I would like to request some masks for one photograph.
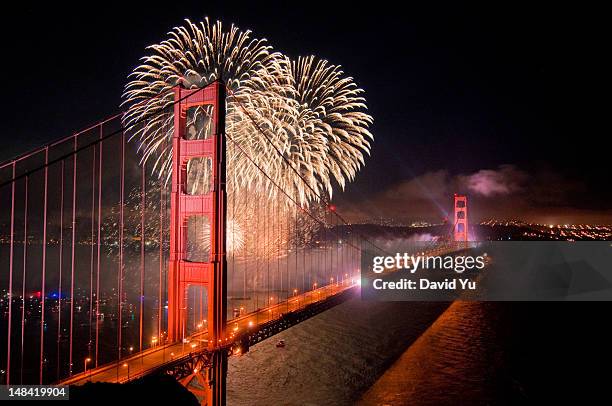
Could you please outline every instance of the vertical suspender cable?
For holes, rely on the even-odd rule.
[[[96,341],[95,350],[95,366],[98,367],[99,343],[99,319],[100,311],[99,307],[100,299],[100,278],[101,256],[101,228],[102,206],[102,182],[103,178],[102,176],[103,154],[103,126],[100,124],[100,134],[98,168],[98,191],[97,199],[98,197],[97,230],[97,252],[96,259],[97,257],[96,274],[96,319],[95,336],[96,334],[95,343]]]
[[[160,178],[160,191],[159,214],[159,235],[158,239],[159,249],[159,270],[158,293],[158,309],[157,332],[157,337],[161,337],[162,315],[162,306],[163,270],[163,203],[164,195],[163,197],[164,184]]]
[[[269,233],[269,202],[265,199],[263,203],[263,207],[264,213],[262,218],[263,220],[263,227],[262,250],[263,259],[265,263],[262,269],[262,281],[264,281],[265,295],[264,306],[269,307],[271,303],[270,282],[270,271],[269,264],[270,266],[269,245],[270,238]],[[267,313],[270,315],[270,312]]]
[[[298,212],[297,205],[294,205],[295,217],[294,229],[295,249],[295,263],[294,282],[293,286],[297,286],[298,266]],[[296,190],[296,196],[298,196],[297,189]]]
[[[140,281],[139,304],[139,351],[142,351],[143,339],[143,324],[144,316],[143,312],[144,308],[144,284],[145,262],[145,216],[146,194],[145,171],[145,163],[143,162],[141,169],[141,222],[140,229],[141,227],[140,265]]]
[[[256,211],[255,218],[256,222],[255,231],[255,251],[254,249],[256,263],[255,264],[255,279],[254,288],[256,300],[256,308],[257,313],[256,320],[257,325],[259,322],[259,293],[258,289],[259,281],[259,258],[260,254],[259,243],[259,233],[260,235],[259,222],[260,218],[259,211],[259,200],[258,196],[255,196],[255,205]]]
[[[303,254],[302,269],[302,287],[303,287],[305,283],[306,263],[306,239],[304,236],[303,242],[302,240],[303,245],[302,254]],[[307,230],[304,230],[301,234],[305,236],[305,232]],[[305,222],[303,222],[303,226],[305,227]]]
[[[118,282],[118,337],[117,341],[118,349],[118,356],[117,361],[121,360],[122,350],[122,315],[123,293],[123,274],[124,260],[123,256],[124,224],[124,186],[125,178],[124,180],[125,172],[125,135],[122,131],[121,136],[121,155],[120,178],[120,200],[119,215],[120,219],[119,224],[120,228],[119,233],[119,259]]]
[[[59,249],[59,261],[58,266],[59,270],[58,285],[58,319],[56,351],[57,353],[56,380],[60,379],[61,370],[60,366],[61,362],[60,352],[61,338],[61,330],[62,310],[61,306],[62,302],[62,280],[63,258],[63,225],[64,221],[63,217],[64,213],[64,187],[65,165],[65,161],[61,160],[61,170],[60,175],[61,179],[60,190],[60,226]]]
[[[7,353],[6,382],[8,386],[10,383],[11,359],[11,340],[12,308],[12,283],[13,273],[14,251],[14,237],[15,203],[15,191],[16,183],[15,179],[16,173],[16,162],[13,162],[12,167],[12,177],[13,179],[11,187],[11,206],[10,237],[9,272],[8,295],[8,306]]]
[[[157,336],[159,340],[161,340],[162,334],[162,315],[163,303],[162,305],[163,296],[162,289],[165,281],[164,274],[163,250],[164,240],[163,233],[164,227],[165,197],[164,193],[165,187],[164,182],[160,177],[159,181],[160,189],[159,218],[159,270],[158,293],[158,305]],[[167,140],[163,140],[164,151],[167,147]],[[165,352],[162,353],[165,359]]]
[[[248,192],[248,188],[244,188],[241,195],[244,196],[244,200],[239,198],[239,203],[241,206],[241,212],[245,213],[244,222],[241,226],[241,231],[240,235],[242,238],[242,242],[238,259],[238,263],[243,265],[241,266],[242,278],[242,287],[241,316],[243,311],[246,313],[249,309],[246,292],[247,288],[247,276],[248,262],[247,264],[248,256],[248,240],[246,231],[249,230],[248,224],[250,216],[246,204],[248,200],[247,196]],[[236,185],[234,191],[234,193],[237,193]],[[240,255],[244,255],[243,259]]]
[[[96,175],[96,146],[94,143],[92,154],[92,169],[91,204],[91,213],[90,220],[91,224],[90,245],[90,266],[89,313],[89,333],[87,357],[91,359],[92,351],[92,346],[93,342],[92,331],[93,306],[94,278],[94,264],[95,256],[94,247],[95,225],[95,197]]]
[[[72,209],[72,227],[71,250],[71,276],[70,299],[70,317],[69,350],[69,375],[71,376],[73,372],[73,335],[74,313],[74,304],[75,300],[74,293],[75,259],[76,219],[76,205],[77,199],[76,192],[77,170],[77,141],[78,139],[75,135],[74,140],[73,171]]]
[[[236,203],[235,198],[235,191],[232,186],[233,193],[231,195],[232,218],[232,226],[231,237],[232,247],[231,258],[232,280],[233,284],[232,288],[236,291],[238,274],[237,276],[237,270],[235,262],[236,241],[235,240],[235,224],[236,220],[235,213],[235,207]],[[202,308],[202,300],[200,300],[200,313]],[[239,309],[242,305],[242,300],[238,303]],[[200,314],[200,321],[200,323],[202,318]],[[199,291],[202,292],[202,290]]]
[[[285,243],[285,261],[286,277],[287,289],[291,289],[294,288],[290,281],[289,264],[289,246],[290,248],[289,240],[290,234],[291,236],[290,229],[290,218],[289,203],[284,206],[284,216],[283,216],[286,220],[284,223],[286,230],[285,234],[286,238],[284,239]]]
[[[40,354],[39,377],[39,383],[42,384],[43,382],[44,346],[45,303],[45,297],[46,259],[47,237],[47,216],[48,194],[48,168],[49,148],[45,147],[44,188],[43,219],[43,234],[42,269],[41,304],[40,342]]]
[[[340,275],[339,263],[340,247],[340,240],[341,236],[340,231],[338,228],[338,221],[337,217],[335,218],[336,222],[335,228],[336,232],[335,240],[336,242],[336,277],[335,282],[337,287],[338,286]]]
[[[28,230],[28,193],[29,176],[25,176],[25,191],[24,224],[23,258],[22,289],[22,294],[21,292],[22,300],[21,325],[21,348],[20,371],[20,384],[23,384],[24,351],[25,325],[25,307],[26,285],[27,261]]]

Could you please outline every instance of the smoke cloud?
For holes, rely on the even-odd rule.
[[[512,165],[503,165],[496,169],[484,169],[470,175],[462,175],[458,176],[458,181],[462,188],[472,193],[487,197],[496,196],[500,196],[512,194],[522,191],[528,179],[527,173],[518,169]]]

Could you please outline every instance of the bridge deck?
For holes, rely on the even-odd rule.
[[[208,334],[206,330],[192,335],[183,342],[162,345],[148,349],[136,354],[126,357],[118,362],[101,366],[73,376],[59,383],[63,385],[80,385],[89,381],[94,382],[102,382],[121,383],[145,375],[149,371],[153,370],[175,359],[208,346]],[[282,314],[302,308],[309,304],[315,303],[351,288],[355,284],[341,283],[328,285],[290,298],[290,299],[228,321],[227,331],[228,335],[241,332],[258,325],[279,318]]]

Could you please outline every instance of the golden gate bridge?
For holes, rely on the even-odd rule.
[[[225,85],[218,80],[202,88],[189,90],[176,86],[170,111],[173,115],[172,148],[172,181],[152,176],[151,164],[139,159],[138,146],[129,141],[119,113],[86,129],[0,164],[0,232],[4,236],[0,244],[0,281],[3,285],[0,363],[5,384],[80,384],[90,381],[123,383],[150,374],[171,374],[206,404],[224,404],[227,357],[245,353],[249,347],[354,295],[360,283],[360,249],[385,251],[354,229],[321,194],[315,207],[301,205],[292,190],[283,190],[253,158],[258,146],[242,147],[225,134]],[[278,190],[273,200],[251,187],[248,193],[234,193],[228,198],[226,172],[227,143],[232,143],[262,177]],[[455,240],[467,241],[467,203],[463,196],[455,196],[455,224],[452,229]],[[207,129],[203,137],[192,138],[190,111],[207,111],[203,124]],[[442,252],[451,245],[439,242],[431,245],[431,251]],[[285,159],[286,171],[300,171]],[[144,126],[155,117],[143,117],[139,124]],[[195,162],[203,170],[193,177]],[[254,125],[269,140],[264,130]]]

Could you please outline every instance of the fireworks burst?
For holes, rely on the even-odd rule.
[[[173,28],[167,40],[149,47],[150,53],[134,71],[124,93],[124,104],[129,107],[123,121],[132,138],[138,140],[143,162],[153,160],[153,170],[167,181],[171,168],[171,139],[173,131],[172,105],[174,101],[172,88],[179,84],[189,88],[199,88],[219,78],[228,85],[227,113],[228,159],[228,194],[244,189],[251,189],[275,199],[279,191],[275,184],[292,195],[304,207],[324,195],[332,197],[334,181],[342,188],[353,179],[364,162],[364,154],[369,153],[372,136],[368,129],[373,120],[367,113],[363,92],[339,67],[314,57],[298,58],[295,62],[272,50],[265,39],[253,39],[250,31],[242,31],[233,25],[228,29],[220,22],[210,23],[207,19],[197,25],[187,20],[184,26]],[[191,138],[206,138],[211,130],[206,124],[204,107],[196,110],[188,117],[188,125],[193,127]],[[206,165],[191,164],[188,171],[198,182],[208,176]],[[251,159],[267,173],[271,181],[254,166]],[[285,160],[296,170],[291,170]]]

